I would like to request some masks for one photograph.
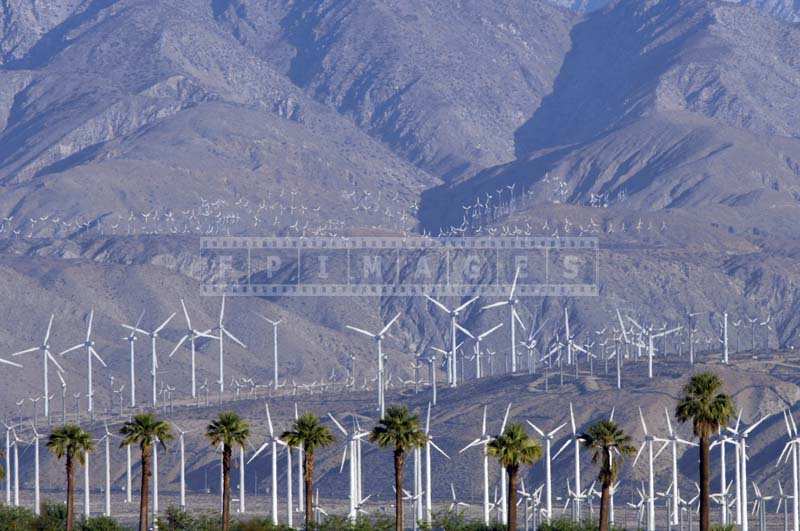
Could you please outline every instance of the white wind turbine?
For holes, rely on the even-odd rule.
[[[215,329],[220,335],[216,338],[219,342],[219,386],[220,400],[224,391],[224,337],[226,336],[241,347],[246,348],[244,343],[233,335],[224,325],[225,295],[223,292],[220,311],[218,325]]]
[[[87,519],[90,515],[90,491],[89,468],[89,452],[84,450],[84,515]]]
[[[105,472],[104,476],[105,482],[105,487],[104,498],[105,496],[104,516],[111,517],[111,480],[110,469],[111,465],[110,460],[110,443],[112,435],[108,428],[108,424],[104,423],[105,432],[104,436],[100,439],[100,442],[104,442],[105,466]]]
[[[569,406],[570,418],[570,422],[572,433],[572,438],[568,439],[565,443],[556,453],[553,457],[554,461],[566,449],[572,444],[574,447],[574,481],[575,493],[581,494],[581,478],[580,455],[580,447],[584,440],[582,436],[577,431],[572,403],[570,402]],[[581,515],[581,497],[576,495],[575,502],[575,510],[577,515]]]
[[[773,496],[767,496],[762,494],[758,486],[755,482],[752,482],[754,493],[753,514],[757,514],[759,525],[759,531],[766,531],[767,527],[766,522],[766,501],[773,499]]]
[[[156,346],[156,342],[160,332],[165,328],[175,315],[174,311],[163,323],[150,332],[137,327],[123,324],[123,327],[132,331],[133,332],[138,332],[151,338],[151,369],[152,391],[152,405],[157,406],[157,372],[158,366]]]
[[[447,366],[448,382],[451,387],[455,387],[458,381],[457,362],[457,352],[458,348],[457,341],[457,329],[465,330],[457,324],[458,316],[469,306],[476,301],[478,297],[473,298],[451,310],[441,302],[425,294],[426,298],[450,316],[451,322],[450,333],[451,331],[451,351],[447,359]]]
[[[186,507],[186,486],[185,463],[185,435],[190,431],[181,429],[178,425],[172,422],[179,434],[180,471],[180,508],[185,511]]]
[[[11,438],[12,426],[8,424],[4,423],[6,429],[5,444],[5,479],[6,501],[7,506],[11,505],[11,453]]]
[[[389,329],[399,318],[401,314],[397,313],[376,335],[368,331],[348,325],[345,327],[349,329],[367,336],[375,340],[377,345],[377,358],[378,363],[377,374],[378,402],[378,409],[380,413],[380,418],[383,419],[385,411],[385,391],[384,358],[382,350],[382,341]]]
[[[737,518],[741,518],[739,522],[743,531],[748,531],[747,504],[748,506],[747,497],[747,438],[752,431],[766,419],[768,415],[763,417],[746,429],[741,430],[740,423],[742,411],[740,410],[735,427],[733,428],[728,427],[727,430],[732,433],[737,445],[738,469],[737,480]]]
[[[541,429],[528,420],[527,422],[545,441],[545,518],[548,523],[553,517],[552,506],[553,497],[552,482],[552,475],[551,470],[552,462],[551,449],[555,434],[567,424],[566,422],[560,425],[554,429],[546,433]]]
[[[14,357],[28,353],[38,351],[42,353],[44,390],[44,405],[45,417],[49,418],[49,392],[48,369],[48,362],[53,363],[59,372],[64,372],[63,370],[51,353],[49,341],[53,323],[54,315],[51,315],[45,336],[41,346],[34,347],[13,353],[11,357]],[[0,362],[20,368],[23,366],[0,358]]]
[[[431,457],[431,446],[449,460],[449,456],[437,445],[433,442],[433,438],[430,434],[430,426],[431,404],[429,401],[427,410],[425,430],[426,443],[425,446],[425,515],[426,524],[430,525],[432,520],[432,502],[431,498],[432,494]]]
[[[212,339],[217,339],[216,336],[210,335],[210,330],[203,332],[193,329],[191,322],[184,300],[180,299],[181,305],[187,325],[187,329],[181,338],[170,353],[169,356],[171,358],[181,346],[184,342],[189,341],[191,353],[191,394],[192,398],[196,398],[196,349],[195,340],[200,337]]]
[[[278,389],[278,340],[277,328],[281,320],[275,321],[261,315],[258,316],[273,326],[273,389],[276,390]]]
[[[711,443],[710,448],[720,445],[720,491],[718,495],[719,499],[719,503],[721,510],[721,522],[723,526],[728,524],[729,505],[728,500],[729,485],[727,479],[727,471],[726,444],[734,444],[732,440],[723,434],[720,428],[718,431],[718,439]],[[739,472],[737,463],[737,478]],[[736,455],[738,457],[738,451]]]
[[[354,420],[352,430],[348,431],[343,426],[330,412],[328,415],[337,427],[348,439],[343,451],[340,472],[343,470],[345,461],[349,453],[349,505],[348,518],[354,523],[356,519],[359,506],[365,501],[361,497],[361,481],[360,440],[370,433],[359,429]]]
[[[472,447],[482,446],[483,456],[483,519],[485,525],[489,525],[490,513],[489,486],[489,463],[487,447],[488,443],[495,438],[487,433],[487,406],[484,406],[481,436],[471,442],[459,451],[459,454]],[[503,433],[509,415],[511,403],[507,407],[500,433]]]
[[[653,379],[653,361],[655,354],[655,347],[654,340],[679,331],[683,328],[681,326],[666,330],[654,334],[652,329],[646,329],[633,319],[628,317],[629,321],[635,325],[639,329],[641,333],[647,336],[648,340],[647,350],[648,360],[648,378]]]
[[[484,306],[482,310],[505,306],[509,306],[511,343],[511,372],[516,373],[516,323],[525,331],[525,327],[514,306],[520,301],[514,297],[520,270],[518,266],[515,273],[507,300],[501,301]]]
[[[678,437],[674,431],[671,422],[668,410],[665,407],[665,413],[669,434],[667,440],[657,454],[656,458],[667,446],[671,446],[672,458],[672,482],[671,499],[672,509],[671,514],[672,518],[671,523],[676,526],[679,525],[679,503],[680,497],[679,493],[678,480],[677,449],[678,443],[690,446],[697,446],[697,444]]]
[[[476,336],[472,334],[462,326],[457,324],[458,328],[468,335],[471,338],[475,340],[474,349],[474,353],[476,364],[475,369],[476,379],[479,379],[483,376],[482,371],[481,356],[482,358],[481,342],[491,334],[503,326],[503,323],[501,323]],[[464,375],[462,373],[462,380]]]
[[[95,343],[91,338],[93,319],[93,308],[89,312],[87,331],[85,341],[69,348],[61,352],[58,356],[63,356],[72,351],[86,347],[87,363],[88,406],[87,410],[90,414],[94,411],[93,406],[93,398],[94,394],[93,385],[93,358],[97,359],[103,367],[108,367],[96,351],[94,347]]]
[[[275,435],[268,404],[265,404],[268,424],[269,433],[264,443],[256,451],[247,462],[248,464],[258,457],[258,455],[269,446],[271,447],[271,518],[274,525],[278,525],[278,511],[277,488],[277,446],[279,439]]]
[[[135,407],[136,403],[135,378],[135,342],[138,338],[135,331],[138,330],[145,312],[142,310],[134,326],[126,325],[122,325],[129,330],[128,336],[121,338],[129,343],[129,351],[130,389],[130,406],[131,408]]]
[[[641,408],[639,408],[639,414],[644,434],[644,443],[640,446],[632,465],[635,466],[645,447],[648,449],[648,477],[647,506],[647,531],[655,531],[655,488],[654,465],[655,454],[653,446],[655,442],[668,442],[664,439],[658,438],[649,433],[644,418]]]
[[[791,497],[792,501],[792,527],[793,531],[800,531],[800,512],[798,512],[800,493],[800,485],[798,475],[798,467],[800,464],[799,456],[800,448],[800,437],[798,434],[796,424],[790,411],[783,410],[783,415],[789,439],[785,445],[776,463],[776,467],[783,461],[788,458],[788,452],[791,452],[792,460],[792,472],[793,488]]]
[[[36,515],[39,515],[41,510],[40,505],[40,463],[39,440],[41,436],[36,429],[35,424],[32,424],[33,435],[34,455],[34,511]]]
[[[428,365],[428,379],[431,390],[431,402],[435,407],[437,399],[436,376],[436,369],[435,365],[436,361],[436,354],[429,354],[426,356],[420,356],[418,359],[427,363]]]

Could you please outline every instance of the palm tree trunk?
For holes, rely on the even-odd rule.
[[[710,527],[710,456],[709,439],[707,435],[700,436],[700,531],[709,531]]]
[[[151,445],[141,445],[141,458],[142,466],[140,496],[139,517],[139,531],[148,531],[149,497],[149,481],[152,473],[151,468]]]
[[[305,528],[310,530],[313,520],[312,494],[313,488],[314,454],[307,450],[304,454],[304,490],[305,494],[304,498],[305,510]]]
[[[230,490],[230,473],[232,449],[229,445],[225,444],[223,447],[223,461],[222,465],[223,471],[223,488],[222,527],[222,531],[228,531],[230,524],[230,499],[231,495]]]
[[[517,466],[512,465],[507,467],[508,483],[507,508],[508,520],[508,531],[517,531],[517,492],[516,485],[518,470]]]
[[[404,521],[403,516],[403,497],[404,453],[402,449],[395,449],[394,454],[395,482],[395,513],[396,523],[395,527],[396,531],[403,531],[403,525]]]
[[[74,524],[74,464],[72,456],[67,452],[66,461],[67,498],[67,520],[66,527],[67,531],[72,531]]]
[[[600,514],[599,531],[608,531],[609,529],[610,496],[611,483],[607,481],[603,481],[602,484],[601,497]]]

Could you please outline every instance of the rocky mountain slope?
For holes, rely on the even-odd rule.
[[[105,408],[112,396],[109,376],[127,382],[127,347],[119,325],[146,311],[143,326],[154,327],[187,302],[194,320],[213,327],[221,301],[200,295],[215,266],[200,251],[200,236],[221,234],[290,235],[408,234],[441,231],[467,235],[592,235],[601,239],[598,298],[525,298],[519,307],[525,323],[546,324],[543,341],[562,337],[565,307],[578,341],[590,343],[599,329],[613,325],[617,308],[648,323],[686,325],[689,312],[706,311],[697,323],[703,352],[717,349],[721,312],[729,312],[737,338],[759,321],[756,351],[793,348],[800,338],[799,293],[800,145],[798,27],[751,7],[729,2],[624,0],[580,15],[543,1],[350,1],[346,0],[149,2],[142,0],[51,2],[16,0],[2,3],[0,95],[0,345],[7,354],[39,342],[50,314],[56,315],[52,349],[60,351],[81,339],[89,309],[94,308],[98,347],[110,369],[97,369],[98,400]],[[447,343],[446,316],[419,298],[240,298],[227,304],[228,326],[248,347],[230,347],[225,380],[250,376],[264,385],[271,377],[269,330],[256,314],[281,317],[281,381],[307,384],[333,375],[341,380],[354,358],[363,374],[372,374],[374,355],[371,343],[345,330],[347,323],[374,328],[400,310],[404,314],[387,345],[389,372],[407,380],[416,354]],[[160,383],[185,389],[189,350],[167,356],[185,329],[180,312],[162,332]],[[14,372],[16,385],[0,387],[4,413],[16,414],[15,400],[41,395],[41,366],[32,358]],[[69,395],[84,392],[85,359],[79,356],[63,358]],[[217,376],[216,344],[200,344],[199,375],[214,389]],[[461,319],[468,329],[485,329],[503,319],[499,311],[480,312],[475,304]],[[458,399],[488,392],[498,409],[505,398],[504,381],[466,387]],[[570,398],[612,403],[614,392],[577,385]],[[509,351],[507,329],[484,344],[501,355]],[[136,380],[143,399],[150,386],[144,370]],[[142,340],[137,346],[140,366],[148,361]],[[781,396],[794,403],[791,385]]]

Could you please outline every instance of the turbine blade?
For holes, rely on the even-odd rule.
[[[59,356],[63,356],[68,353],[76,350],[85,346],[85,344],[83,343],[71,347],[59,353]]]
[[[192,329],[192,327],[189,315],[185,304],[183,299],[181,297],[180,301],[181,305],[187,325],[189,329]]]
[[[90,311],[86,336],[86,342],[89,342],[91,335],[92,328],[93,322],[93,307]]]
[[[13,353],[11,356],[14,357],[21,355],[39,350],[40,347],[34,347],[27,349]]]
[[[494,303],[489,304],[482,307],[481,310],[485,310],[498,307],[504,306],[510,303],[506,300],[507,301],[501,301]]]
[[[450,311],[444,304],[430,296],[426,294],[425,296],[429,301],[433,303],[445,312],[449,314],[451,313]]]
[[[454,310],[454,313],[458,313],[465,309],[479,298],[476,296],[459,306]]]
[[[64,370],[59,364],[49,351],[47,353],[46,351],[47,358],[57,367],[58,371],[59,372],[63,374]]]
[[[520,269],[521,268],[517,267],[514,275],[509,295],[509,299],[513,299],[516,288],[519,275]]]
[[[22,368],[24,367],[20,364],[1,358],[0,359],[0,363],[1,363],[13,366],[18,368]]]
[[[168,357],[170,357],[171,358],[180,347],[189,337],[188,335],[184,335],[177,343],[170,353]]]
[[[51,315],[48,326],[43,344],[47,344],[51,333],[53,321],[54,319],[54,314],[51,314]]]
[[[225,328],[223,326],[222,332],[230,339],[243,348],[246,348],[245,344],[231,333]]]
[[[394,323],[400,318],[401,314],[399,311],[383,328],[379,333],[378,336],[383,336]]]
[[[346,325],[346,329],[347,328],[358,333],[368,336],[372,338],[378,337],[374,334],[365,330],[348,325]]]
[[[106,363],[104,361],[99,355],[93,347],[89,347],[90,353],[100,362],[103,367],[107,367]]]
[[[157,333],[167,326],[167,325],[177,313],[173,312],[159,327],[155,329],[154,333]]]

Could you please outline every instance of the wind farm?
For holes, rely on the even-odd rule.
[[[11,1],[0,4],[0,329],[0,416],[6,435],[0,446],[0,529],[415,530],[621,530],[800,529],[800,126],[799,6],[794,0],[564,0],[206,1]]]

